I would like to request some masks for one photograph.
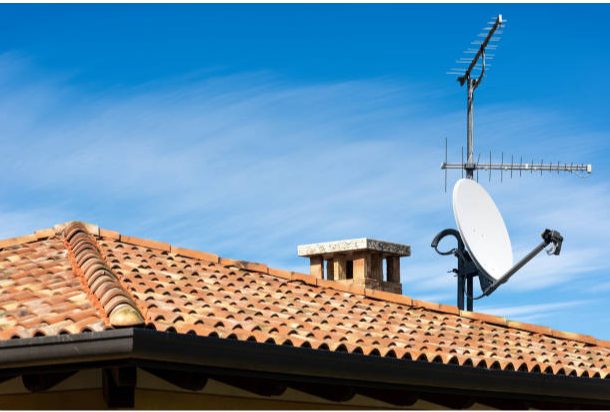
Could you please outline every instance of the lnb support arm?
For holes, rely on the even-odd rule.
[[[549,245],[554,244],[549,254],[560,255],[563,238],[559,232],[549,229],[545,229],[541,236],[543,241],[518,262],[505,274],[484,290],[482,294],[474,299],[479,299],[489,295],[493,292],[526,264],[530,261]]]

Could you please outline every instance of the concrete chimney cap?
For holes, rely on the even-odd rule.
[[[401,244],[383,241],[367,238],[352,239],[301,245],[298,246],[297,251],[299,256],[306,257],[322,255],[329,255],[338,253],[342,253],[362,251],[372,251],[379,252],[385,255],[402,257],[411,255],[411,249],[410,245]]]

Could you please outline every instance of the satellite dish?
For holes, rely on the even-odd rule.
[[[458,267],[452,271],[457,275],[458,285],[458,306],[462,311],[466,297],[466,310],[473,311],[473,301],[489,295],[543,250],[549,247],[547,254],[560,255],[563,238],[558,231],[547,229],[541,234],[542,241],[518,262],[514,264],[511,242],[503,219],[491,196],[476,182],[469,178],[459,180],[454,187],[453,196],[453,210],[458,230],[446,229],[437,234],[430,245],[441,255],[455,255],[458,261]],[[438,250],[439,242],[447,236],[454,236],[457,241],[457,247],[448,251]],[[474,298],[473,278],[478,276],[483,294]]]
[[[453,196],[453,212],[459,232],[470,256],[482,275],[489,277],[491,281],[495,281],[502,277],[513,265],[513,256],[511,243],[505,223],[494,201],[481,185],[471,179],[461,179],[454,185]]]

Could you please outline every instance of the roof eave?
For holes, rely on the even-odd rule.
[[[241,341],[161,332],[138,328],[127,328],[101,332],[23,339],[0,342],[0,376],[42,366],[61,366],[117,360],[135,360],[138,365],[158,363],[169,364],[178,369],[223,371],[238,371],[263,377],[334,382],[349,385],[390,389],[410,388],[416,390],[452,393],[486,397],[513,397],[610,406],[610,380],[495,370],[388,358]]]

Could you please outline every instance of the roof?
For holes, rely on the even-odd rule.
[[[127,236],[89,224],[71,222],[25,236],[0,241],[0,340],[19,339],[141,326],[161,331],[294,346],[314,349],[491,369],[576,376],[584,378],[607,378],[610,365],[610,343],[590,336],[559,331],[541,326],[512,321],[488,314],[460,311],[454,306],[421,301],[405,296],[319,279],[306,274],[271,268],[263,264],[219,257],[213,254],[177,247],[166,243]]]

